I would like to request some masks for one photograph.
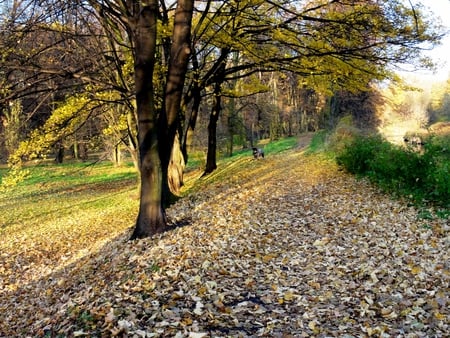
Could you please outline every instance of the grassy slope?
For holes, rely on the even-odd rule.
[[[59,166],[38,166],[29,168],[30,174],[26,180],[12,190],[2,191],[0,195],[0,252],[8,257],[9,262],[6,271],[0,274],[1,284],[4,289],[15,289],[22,279],[34,278],[68,264],[83,254],[115,235],[122,232],[129,227],[135,217],[137,201],[129,197],[135,195],[136,179],[132,167],[115,168],[107,163],[93,165],[75,164]]]
[[[190,333],[209,332],[216,336],[253,335],[280,336],[284,333],[319,335],[351,334],[356,335],[398,334],[403,329],[429,334],[446,332],[448,311],[442,291],[448,276],[447,229],[440,220],[418,221],[416,211],[382,195],[363,182],[358,182],[338,171],[334,163],[318,155],[305,157],[298,149],[283,151],[297,143],[292,140],[265,146],[267,159],[254,161],[248,150],[221,162],[217,171],[203,179],[199,170],[190,170],[188,186],[190,193],[167,211],[171,220],[188,225],[154,238],[132,243],[126,241],[137,210],[135,183],[131,168],[116,169],[103,165],[80,171],[69,166],[66,172],[50,167],[39,181],[28,181],[14,193],[0,195],[1,236],[0,249],[0,313],[4,314],[0,327],[0,336],[86,335],[91,337],[118,335],[126,331],[141,335],[146,332],[161,336],[188,337]],[[256,310],[258,319],[251,317]]]
[[[71,163],[57,166],[51,165],[31,166],[27,168],[30,172],[26,179],[15,188],[0,192],[0,252],[17,258],[16,266],[10,266],[7,271],[18,271],[8,276],[0,274],[1,281],[4,288],[16,288],[20,281],[19,274],[26,278],[39,275],[39,271],[49,271],[62,265],[66,265],[105,241],[121,233],[132,226],[136,216],[138,206],[136,180],[136,175],[132,166],[115,168],[110,163]],[[242,161],[247,162],[251,157],[251,150],[242,150],[235,153],[233,157],[222,159],[217,171],[204,180],[197,181],[202,168],[190,168],[183,194],[188,194],[190,188],[197,190],[207,183],[216,179],[221,179],[223,175],[233,176],[232,167],[242,170],[239,166]],[[289,138],[267,145],[265,151],[270,156],[296,146],[296,138]],[[7,169],[0,169],[0,176],[7,174]],[[202,161],[192,161],[199,165]]]

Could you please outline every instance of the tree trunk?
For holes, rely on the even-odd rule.
[[[222,84],[225,80],[225,73],[226,69],[227,57],[230,52],[229,48],[225,48],[221,50],[221,56],[218,58],[222,61],[218,64],[214,84],[214,105],[213,105],[208,126],[208,141],[207,160],[205,170],[203,174],[204,176],[214,171],[217,167],[216,161],[217,139],[217,123],[221,109],[221,90]]]
[[[134,33],[135,51],[135,79],[137,111],[140,179],[141,183],[139,211],[135,227],[131,239],[147,237],[164,230],[167,223],[166,216],[162,201],[162,185],[163,179],[159,148],[158,125],[158,115],[156,111],[152,78],[154,69],[155,59],[157,24],[158,0],[150,0],[147,6],[143,7],[137,21]]]
[[[58,142],[58,143],[56,146],[56,152],[55,161],[57,164],[61,164],[63,163],[65,150],[64,145],[63,147],[62,142]]]
[[[163,189],[163,196],[165,204],[172,201],[173,193],[178,193],[182,183],[182,173],[184,169],[184,161],[177,159],[171,160],[173,154],[174,143],[176,134],[180,129],[180,118],[179,118],[182,95],[189,59],[191,53],[190,44],[192,15],[194,6],[194,0],[178,0],[174,20],[174,27],[172,43],[170,54],[168,73],[165,92],[164,103],[164,109],[161,120],[161,155],[164,182]],[[176,173],[177,177],[170,177],[171,173]],[[176,152],[180,148],[178,141]]]
[[[134,33],[135,51],[135,78],[138,130],[138,135],[141,183],[139,212],[135,229],[130,239],[146,237],[165,230],[167,222],[164,205],[170,202],[172,196],[169,186],[169,165],[175,137],[179,124],[179,113],[181,98],[190,51],[190,33],[194,0],[178,0],[174,21],[174,28],[164,100],[162,111],[158,115],[155,105],[154,90],[152,82],[155,60],[157,29],[158,0],[150,0],[142,9],[136,24]]]
[[[194,132],[197,120],[200,107],[201,99],[201,89],[199,85],[199,72],[197,71],[199,67],[197,57],[194,52],[193,58],[192,56],[194,82],[191,91],[192,92],[187,95],[192,97],[193,101],[190,117],[189,117],[186,129],[183,136],[182,149],[181,147],[184,158],[185,165],[188,161],[188,155],[191,150],[192,146]]]
[[[239,121],[238,123],[239,117],[238,112],[236,108],[236,102],[235,97],[229,97],[229,103],[228,108],[229,112],[228,121],[229,145],[228,151],[228,155],[230,158],[233,154],[234,140],[234,136],[236,132],[240,134]],[[232,55],[232,67],[238,67],[239,63],[239,52],[235,51]],[[237,87],[238,83],[237,78],[235,78],[229,82],[231,82],[231,86],[233,90],[239,92],[239,90]]]
[[[122,160],[121,151],[120,143],[113,145],[113,158],[114,166],[118,167],[119,166],[122,164]]]
[[[134,112],[130,110],[127,114],[127,135],[128,141],[127,143],[125,142],[128,151],[132,159],[133,165],[137,172],[140,170],[139,165],[138,142],[137,138],[136,129],[131,126],[137,126],[137,116],[135,116]]]
[[[187,128],[184,134],[184,138],[181,150],[183,155],[185,164],[187,164],[189,157],[189,153],[191,152],[192,148],[192,142],[193,144],[195,126],[198,114],[198,108],[196,111],[192,110],[191,115],[189,119]]]
[[[72,146],[73,150],[73,158],[76,160],[80,159],[79,158],[79,147],[78,140],[75,138],[74,142]]]
[[[205,170],[203,174],[204,176],[214,171],[217,167],[216,161],[217,141],[217,123],[219,115],[221,108],[221,97],[220,92],[221,84],[217,82],[215,86],[214,97],[215,102],[211,112],[208,127],[208,141],[207,160]]]

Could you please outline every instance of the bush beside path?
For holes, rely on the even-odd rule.
[[[448,219],[422,218],[418,210],[379,192],[365,181],[359,181],[339,170],[332,161],[319,155],[305,155],[299,148],[254,161],[250,156],[227,162],[211,175],[201,179],[192,172],[191,192],[168,210],[169,219],[178,227],[154,238],[131,242],[127,241],[138,204],[131,199],[129,186],[103,188],[102,214],[90,210],[89,202],[70,213],[53,213],[54,219],[42,218],[31,227],[25,225],[42,216],[36,211],[9,219],[1,231],[0,254],[0,337],[70,337],[75,336],[98,337],[327,337],[392,336],[415,337],[444,337],[449,335],[450,237]],[[92,203],[99,200],[100,196],[93,196]]]

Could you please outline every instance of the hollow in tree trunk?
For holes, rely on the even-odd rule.
[[[169,164],[168,173],[168,179],[170,191],[176,195],[179,195],[181,188],[183,184],[183,174],[185,166],[184,157],[182,153],[178,132],[175,137],[174,143],[172,149],[171,156]]]

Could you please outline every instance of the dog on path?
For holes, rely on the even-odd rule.
[[[255,159],[262,158],[264,158],[264,153],[263,149],[258,148],[254,147],[253,148],[253,155]]]

